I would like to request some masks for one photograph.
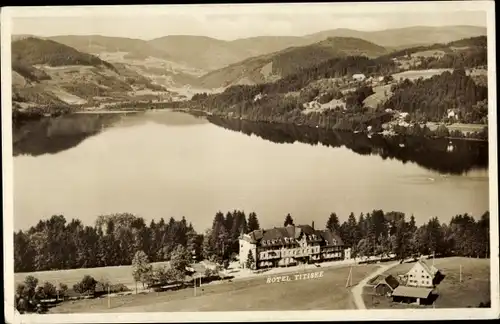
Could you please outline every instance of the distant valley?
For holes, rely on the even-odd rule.
[[[312,69],[324,69],[332,59],[349,60],[349,57],[363,57],[391,62],[391,74],[417,69],[448,68],[459,60],[469,60],[486,55],[486,43],[462,46],[460,40],[486,35],[486,28],[468,26],[451,26],[447,27],[414,27],[371,32],[364,32],[346,29],[337,29],[304,36],[265,36],[225,41],[203,36],[167,36],[151,40],[144,40],[93,35],[83,36],[57,36],[45,38],[26,35],[13,36],[12,50],[13,78],[13,99],[15,111],[27,110],[48,113],[60,109],[92,108],[97,109],[128,102],[165,102],[189,99],[197,93],[220,93],[231,86],[267,84],[294,78]],[[474,75],[475,80],[484,83],[484,75]],[[370,67],[357,72],[370,74]],[[356,73],[356,69],[349,68],[350,73]],[[297,90],[308,85],[308,81]]]

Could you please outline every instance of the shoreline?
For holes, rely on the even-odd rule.
[[[239,120],[252,123],[287,125],[312,129],[317,129],[329,131],[350,133],[357,134],[363,134],[370,138],[374,136],[385,138],[402,137],[402,138],[413,137],[422,137],[432,139],[447,139],[451,141],[455,140],[479,142],[488,142],[490,139],[485,139],[469,137],[457,137],[453,136],[441,137],[435,136],[413,135],[393,133],[389,134],[384,134],[384,132],[374,133],[363,131],[356,131],[335,129],[318,125],[314,126],[310,125],[279,121],[267,121],[255,120],[244,117],[236,117],[223,114],[214,114],[214,113],[198,109],[184,108],[166,107],[164,108],[127,109],[115,109],[111,108],[107,109],[88,109],[72,111],[61,115],[49,116],[41,114],[35,116],[31,116],[27,113],[19,112],[16,113],[23,115],[25,114],[29,117],[24,121],[29,121],[40,120],[44,118],[55,118],[67,115],[88,115],[111,114],[117,114],[138,113],[152,111],[159,111],[168,110],[195,115],[201,115],[205,117],[216,117],[227,120]],[[484,127],[488,127],[488,125],[481,125]],[[22,124],[23,120],[19,123]]]
[[[485,139],[465,137],[454,137],[450,136],[446,137],[428,136],[415,135],[399,134],[397,133],[390,135],[383,134],[383,132],[377,133],[372,133],[364,131],[359,131],[343,130],[324,127],[318,125],[314,126],[303,124],[292,123],[279,121],[260,121],[249,119],[245,117],[233,117],[222,114],[213,114],[213,113],[197,109],[181,108],[170,108],[174,111],[176,111],[190,114],[191,113],[201,114],[207,117],[210,116],[214,116],[222,119],[231,120],[240,120],[253,123],[271,124],[275,124],[288,125],[313,129],[318,129],[337,132],[341,132],[357,134],[364,134],[367,136],[378,136],[383,138],[400,137],[423,137],[433,139],[465,140],[471,141],[482,142],[488,142],[490,139]],[[489,125],[485,125],[482,127],[486,127]],[[161,108],[156,110],[162,110]]]

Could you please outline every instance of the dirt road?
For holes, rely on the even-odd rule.
[[[363,287],[372,279],[399,264],[399,262],[392,262],[394,263],[387,264],[382,266],[365,278],[359,282],[359,284],[352,288],[351,292],[352,292],[355,304],[357,309],[366,309],[362,296],[363,291]]]

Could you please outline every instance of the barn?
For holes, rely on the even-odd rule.
[[[393,276],[392,275],[388,275],[377,283],[374,288],[376,294],[382,296],[391,296],[393,292],[400,284],[398,280]]]
[[[431,294],[434,290],[430,288],[402,286],[398,286],[392,293],[392,297],[394,302],[415,303],[420,305],[429,304],[433,303],[432,302]]]

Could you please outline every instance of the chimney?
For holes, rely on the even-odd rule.
[[[312,226],[311,224],[313,231],[315,229],[315,225],[313,220],[312,222]]]

